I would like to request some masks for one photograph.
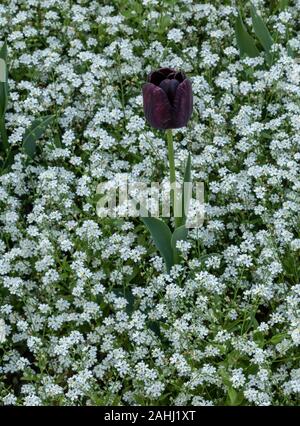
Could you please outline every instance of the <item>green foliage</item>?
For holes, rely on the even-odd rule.
[[[182,225],[174,230],[174,231],[171,238],[171,245],[173,252],[174,259],[175,263],[177,263],[179,259],[178,249],[177,251],[176,246],[177,241],[182,240],[186,240],[188,235],[188,230],[185,225]]]
[[[14,97],[9,103],[10,122],[14,130],[20,125],[11,121],[12,114],[18,114],[18,101],[24,117],[31,117],[33,121],[20,144],[14,143],[7,152],[0,167],[8,171],[20,149],[29,157],[21,169],[2,179],[0,261],[2,269],[0,292],[1,314],[8,331],[5,342],[0,344],[0,360],[6,373],[1,376],[0,400],[9,401],[11,391],[16,397],[16,404],[69,405],[192,405],[207,404],[235,406],[264,404],[264,399],[275,405],[299,405],[299,395],[284,391],[292,389],[299,362],[297,347],[297,318],[300,272],[298,241],[285,240],[285,229],[297,237],[297,129],[293,128],[297,113],[298,93],[285,89],[289,66],[280,65],[284,72],[269,85],[266,79],[274,77],[259,67],[241,66],[236,57],[222,53],[234,40],[232,15],[223,16],[222,8],[216,7],[216,19],[205,13],[184,12],[194,6],[170,0],[149,3],[136,0],[102,0],[97,6],[108,8],[98,20],[88,2],[82,2],[84,22],[77,22],[72,8],[32,6],[27,19],[13,25],[10,15],[20,10],[28,11],[26,1],[7,14],[13,32],[31,25],[38,30],[35,35],[26,34],[24,50],[18,38],[12,43],[8,60],[10,81],[14,81]],[[139,90],[147,70],[178,55],[191,78],[198,80],[194,85],[196,102],[195,127],[176,132],[179,160],[187,154],[186,139],[195,155],[195,179],[205,180],[208,217],[203,229],[190,231],[189,263],[171,278],[164,276],[156,263],[148,260],[155,254],[161,255],[168,269],[182,261],[175,242],[187,239],[186,217],[175,230],[168,219],[145,218],[141,221],[122,218],[96,218],[95,209],[100,194],[94,194],[93,187],[120,170],[143,172],[157,182],[169,172],[164,163],[162,132],[145,133],[143,128],[129,131],[128,120],[143,116]],[[289,36],[296,37],[298,29],[286,24],[286,32],[270,33],[260,16],[244,2],[247,8],[239,18],[239,31],[248,33],[256,54],[266,55],[271,45],[269,36],[281,45]],[[68,118],[62,125],[61,133],[71,130],[75,135],[67,149],[70,154],[53,156],[48,150],[61,147],[61,134],[57,130],[57,96],[62,95],[61,116]],[[45,86],[49,92],[47,117],[32,117],[31,100],[38,102]],[[261,16],[272,18],[268,11],[279,13],[293,2],[283,1],[266,2]],[[58,63],[71,67],[70,82],[58,67],[42,55],[44,49],[57,55]],[[224,72],[236,78],[236,87],[223,90],[215,81]],[[211,53],[220,59],[212,67],[202,64],[205,43],[209,44]],[[182,168],[182,182],[191,182],[192,160],[190,154]],[[179,28],[184,35],[178,43],[168,40],[170,28]],[[76,185],[84,183],[84,177],[91,193],[80,195]],[[121,106],[129,113],[120,121],[114,111]],[[24,54],[37,59],[37,67],[19,58]],[[38,138],[43,138],[47,131],[47,152],[43,153]],[[23,81],[37,88],[37,94],[25,91]],[[26,167],[33,157],[41,162],[41,167]],[[238,86],[242,83],[249,85],[249,92],[243,95]],[[57,19],[44,18],[53,8],[57,13]],[[215,29],[224,32],[221,42],[213,33]],[[72,47],[74,37],[80,41],[78,51]],[[269,234],[274,236],[274,248],[268,245]],[[217,137],[226,137],[226,143],[218,145]],[[103,141],[97,138],[97,129],[103,132]],[[78,86],[76,76],[88,85]],[[243,124],[243,107],[249,115]],[[233,1],[223,0],[222,5],[231,6]],[[292,8],[293,21],[300,14]],[[134,54],[126,58],[127,46]],[[193,47],[200,53],[193,58]],[[105,131],[110,138],[106,147]],[[119,48],[125,40],[122,56]],[[247,56],[247,42],[243,56]],[[57,42],[51,43],[52,34]]]
[[[191,155],[189,153],[185,168],[182,190],[182,218],[176,218],[176,226],[173,235],[167,224],[161,220],[154,217],[149,217],[149,212],[146,212],[141,205],[140,207],[143,215],[142,220],[145,225],[148,229],[152,237],[156,247],[164,259],[168,272],[170,272],[171,267],[175,264],[179,263],[180,257],[177,249],[176,248],[176,242],[179,240],[186,240],[188,234],[188,230],[185,226],[186,217],[184,206],[188,212],[188,207],[190,200],[191,194],[185,190],[184,183],[187,182],[187,183],[191,182]],[[174,175],[175,173],[175,167],[174,169]]]
[[[5,116],[8,100],[8,81],[7,58],[7,45],[5,41],[0,51],[0,123],[1,149],[0,166],[3,173],[7,172],[12,164],[14,159],[14,155],[18,152],[16,149],[10,149],[5,122]],[[49,115],[34,120],[30,127],[25,132],[23,139],[23,147],[24,151],[30,158],[34,158],[36,151],[36,142],[45,132],[47,128],[53,121],[54,117],[53,115]]]
[[[23,140],[23,146],[24,150],[29,157],[34,158],[34,156],[36,152],[36,141],[43,135],[47,128],[53,121],[54,117],[53,115],[48,115],[50,116],[41,117],[33,121],[33,122],[30,127],[26,130]]]
[[[149,231],[152,237],[156,247],[164,259],[166,266],[168,272],[170,272],[171,267],[175,264],[179,263],[179,254],[176,248],[176,242],[180,240],[186,240],[188,233],[188,229],[183,225],[175,229],[172,234],[167,224],[161,220],[157,218],[153,217],[141,217],[141,219]]]
[[[149,231],[157,248],[165,261],[168,272],[169,272],[174,263],[173,253],[171,245],[171,241],[172,235],[170,230],[168,226],[161,220],[154,217],[142,217],[141,219]]]
[[[242,404],[244,400],[244,397],[243,392],[239,392],[232,387],[231,386],[228,390],[229,405],[232,406],[238,406]]]
[[[134,297],[131,290],[128,288],[124,288],[126,289],[114,289],[113,292],[118,296],[124,297],[126,299],[127,303],[126,310],[128,314],[131,314],[133,312],[134,308]]]
[[[266,56],[267,63],[271,66],[272,60],[271,48],[274,42],[272,37],[264,21],[261,17],[257,12],[253,4],[251,2],[250,7],[250,12],[252,20],[252,24],[255,35],[257,39],[264,51]],[[249,34],[243,21],[242,15],[240,9],[237,19],[236,17],[235,30],[237,43],[240,51],[241,56],[256,57],[260,55],[260,51],[257,46],[256,39]]]
[[[266,52],[269,52],[272,46],[273,42],[273,40],[269,31],[266,25],[263,20],[257,13],[255,7],[251,3],[250,9],[252,20],[253,28],[257,37],[262,45]]]
[[[8,75],[7,68],[7,46],[6,41],[5,41],[0,51],[0,118],[4,117],[7,108],[8,98],[8,78],[7,73]]]
[[[191,194],[188,193],[190,192],[186,190],[189,189],[183,184],[188,183],[192,183],[191,176],[191,156],[189,152],[185,168],[183,183],[182,188],[182,218],[181,223],[183,226],[186,222],[186,216],[185,212],[188,212],[188,208],[190,203],[190,198]]]
[[[270,1],[271,5],[271,8],[273,13],[280,12],[284,10],[285,9],[290,6],[290,0],[272,0]]]
[[[5,114],[7,107],[9,93],[8,82],[7,58],[7,45],[5,40],[2,46],[0,53],[0,130],[1,144],[0,146],[3,153],[4,159],[9,146],[5,124]]]
[[[150,217],[142,217],[142,221],[146,226],[151,234],[157,249],[158,249],[165,261],[168,273],[173,265],[179,263],[180,256],[176,247],[177,240],[186,240],[188,235],[188,230],[185,225],[186,219],[185,211],[184,207],[186,206],[186,211],[188,211],[191,195],[186,189],[184,183],[188,183],[191,182],[191,155],[189,153],[185,168],[182,190],[182,218],[179,218],[179,226],[174,229],[173,235],[168,226],[162,220]]]
[[[250,35],[247,30],[244,24],[241,14],[239,10],[239,14],[236,20],[235,25],[235,29],[236,37],[241,56],[257,57],[260,53],[256,46],[255,41]]]
[[[267,56],[268,63],[271,63],[272,57],[270,51],[273,44],[273,40],[271,35],[266,25],[261,17],[257,14],[256,10],[252,4],[251,5],[250,9],[252,20],[253,28],[256,35],[261,44],[265,51]]]

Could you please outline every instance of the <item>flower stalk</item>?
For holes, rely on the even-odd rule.
[[[169,167],[170,173],[170,185],[171,189],[170,193],[171,205],[173,209],[173,215],[175,222],[175,228],[176,228],[181,225],[180,224],[180,218],[176,217],[175,214],[176,210],[175,205],[176,207],[176,201],[175,192],[173,187],[175,186],[176,182],[175,166],[174,151],[173,136],[172,129],[167,129],[166,131],[168,150]]]

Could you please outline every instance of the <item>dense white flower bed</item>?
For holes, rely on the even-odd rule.
[[[167,405],[298,405],[300,386],[300,236],[299,232],[300,190],[299,168],[300,152],[300,64],[287,53],[289,45],[300,58],[300,1],[285,2],[253,1],[275,39],[273,64],[267,67],[263,57],[240,59],[233,25],[237,11],[234,2],[215,0],[205,4],[194,0],[75,0],[7,0],[0,5],[0,39],[8,38],[10,102],[6,117],[10,144],[17,147],[31,121],[40,115],[55,114],[55,121],[38,144],[38,155],[31,161],[22,153],[17,154],[11,172],[0,176],[0,397],[3,404],[46,405],[162,404]],[[203,227],[190,232],[188,244],[182,244],[184,262],[166,275],[163,263],[139,219],[100,219],[96,214],[96,189],[99,182],[114,178],[118,172],[128,172],[132,178],[168,179],[167,156],[164,133],[149,128],[143,117],[141,87],[149,71],[160,66],[183,68],[193,82],[194,114],[187,128],[177,130],[174,135],[177,173],[181,174],[189,150],[192,154],[194,179],[205,182],[206,217]],[[249,17],[248,4],[243,2],[244,16]]]

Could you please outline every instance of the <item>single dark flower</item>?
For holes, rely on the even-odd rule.
[[[169,68],[161,68],[151,73],[146,80],[148,81],[143,87],[143,100],[145,117],[151,126],[158,129],[165,129],[180,128],[186,126],[191,116],[193,108],[193,99],[191,82],[186,77],[183,72],[174,70]]]

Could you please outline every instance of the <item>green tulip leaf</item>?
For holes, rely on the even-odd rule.
[[[186,241],[188,234],[188,230],[185,225],[183,225],[175,229],[171,238],[171,245],[173,252],[175,263],[178,263],[179,259],[179,254],[177,249],[176,246],[177,241],[183,240]]]
[[[8,152],[9,148],[8,138],[6,129],[5,124],[5,113],[7,108],[9,91],[8,84],[7,60],[7,45],[5,40],[0,50],[0,128],[1,146],[4,153]]]
[[[244,24],[241,14],[239,10],[239,14],[236,19],[235,26],[235,31],[237,42],[240,52],[241,56],[257,57],[260,53],[256,46],[255,41],[250,35],[247,30]]]
[[[53,120],[54,116],[53,115],[49,115],[49,116],[42,117],[35,120],[33,122],[29,128],[26,131],[23,138],[23,147],[27,155],[32,158],[34,157],[36,150],[36,141],[43,135],[46,130],[48,126]]]
[[[171,241],[172,235],[170,230],[168,226],[161,220],[157,218],[153,217],[141,217],[141,219],[149,231],[152,237],[156,247],[164,259],[168,272],[169,272],[174,263],[172,247],[171,246]]]
[[[272,37],[265,23],[262,18],[258,15],[256,10],[252,3],[250,9],[252,20],[254,31],[257,37],[268,56],[269,62],[271,59],[270,51],[273,43],[273,41]]]
[[[123,297],[127,301],[126,310],[128,314],[131,314],[133,312],[134,308],[134,304],[135,298],[130,289],[126,288],[124,289],[114,289],[112,290],[115,295],[119,297]]]
[[[7,45],[5,41],[0,50],[0,117],[3,118],[5,114],[7,108],[8,98],[8,86],[7,65]]]
[[[0,83],[5,83],[6,81],[6,63],[4,59],[0,58]]]

